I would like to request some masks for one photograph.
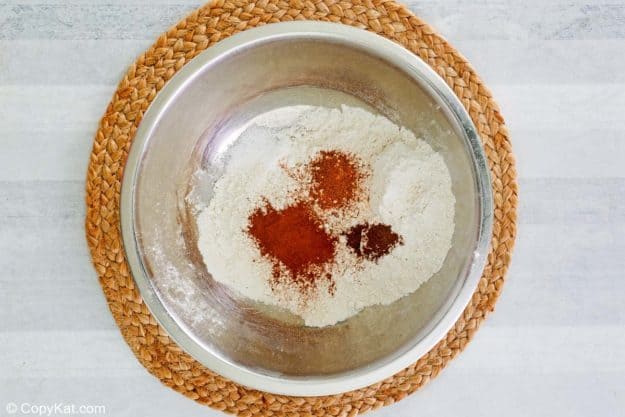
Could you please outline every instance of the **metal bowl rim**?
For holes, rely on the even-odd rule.
[[[179,346],[206,367],[244,386],[277,394],[300,396],[333,395],[361,388],[383,380],[409,366],[435,346],[454,325],[471,299],[484,269],[492,231],[493,213],[493,200],[489,170],[478,133],[464,106],[441,77],[416,55],[390,40],[364,30],[340,24],[321,22],[301,21],[270,24],[233,35],[202,52],[173,76],[153,100],[138,127],[125,165],[120,198],[120,221],[125,254],[134,280],[146,305],[159,323]],[[479,211],[478,237],[470,269],[457,295],[440,319],[420,341],[392,360],[377,366],[365,367],[339,375],[305,377],[295,377],[268,375],[232,362],[218,353],[206,349],[192,335],[187,334],[161,301],[142,263],[135,229],[134,194],[141,158],[156,126],[176,97],[205,67],[213,64],[223,56],[241,48],[249,48],[256,44],[287,39],[314,39],[339,42],[363,49],[396,65],[430,87],[447,106],[460,125],[472,155],[480,206]]]

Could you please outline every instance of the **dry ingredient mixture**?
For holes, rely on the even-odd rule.
[[[412,292],[439,270],[451,245],[455,202],[451,189],[451,179],[443,158],[424,141],[385,118],[358,108],[344,106],[339,109],[310,106],[293,106],[272,111],[253,120],[251,125],[227,151],[211,174],[215,179],[212,199],[198,217],[199,247],[208,270],[214,278],[251,299],[286,309],[301,316],[308,326],[327,326],[348,318],[367,306],[390,303]]]

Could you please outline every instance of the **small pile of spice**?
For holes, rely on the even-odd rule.
[[[278,211],[270,205],[257,209],[250,215],[248,232],[257,242],[261,255],[268,257],[274,264],[273,273],[274,279],[279,279],[284,272],[301,286],[306,287],[313,283],[317,278],[323,274],[323,267],[334,259],[335,249],[337,238],[325,231],[323,225],[310,206],[302,201]]]
[[[312,181],[310,191],[311,197],[322,210],[340,209],[349,205],[359,199],[364,187],[363,182],[366,176],[365,172],[362,168],[362,162],[358,161],[356,157],[340,151],[334,150],[328,151],[320,151],[316,156],[308,165]]]
[[[374,224],[364,223],[352,227],[344,234],[347,239],[347,246],[350,247],[359,258],[365,258],[372,261],[376,261],[385,255],[389,254],[392,249],[399,244],[402,244],[403,240],[400,235],[394,232],[390,226],[385,224]]]

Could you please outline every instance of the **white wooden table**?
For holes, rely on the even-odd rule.
[[[419,0],[410,3],[413,10],[433,25],[467,56],[492,90],[508,121],[518,161],[520,200],[518,241],[507,283],[496,309],[469,347],[441,375],[416,394],[371,416],[625,416],[625,1],[557,0],[553,1],[473,0]],[[123,71],[159,34],[201,3],[189,0],[125,1],[72,0],[0,0],[0,416],[8,403],[38,405],[55,404],[104,405],[109,416],[220,415],[164,387],[138,363],[123,340],[110,315],[90,260],[83,235],[85,174],[93,133]]]

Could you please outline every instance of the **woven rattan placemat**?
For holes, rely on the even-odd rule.
[[[87,217],[86,232],[93,261],[111,311],[125,339],[141,363],[166,385],[199,402],[220,410],[245,416],[351,416],[399,401],[429,381],[467,344],[487,314],[492,311],[503,284],[515,236],[517,196],[516,176],[511,146],[502,116],[490,93],[468,62],[430,27],[401,5],[392,1],[280,0],[219,0],[198,9],[164,34],[130,68],[116,90],[97,131],[89,164],[86,186]],[[451,87],[469,112],[481,136],[491,172],[495,206],[493,235],[487,265],[472,300],[452,329],[432,350],[409,367],[392,377],[368,387],[339,395],[304,398],[281,396],[248,389],[211,372],[180,349],[157,323],[143,302],[135,286],[125,259],[121,241],[119,218],[119,199],[123,168],[132,139],[144,113],[159,90],[183,66],[209,46],[237,32],[264,24],[296,19],[324,20],[365,28],[401,44],[427,62]]]

